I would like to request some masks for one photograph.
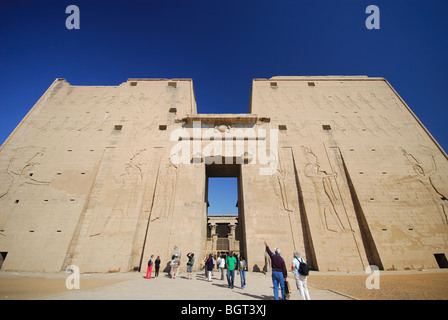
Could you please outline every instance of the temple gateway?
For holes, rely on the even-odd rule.
[[[144,267],[151,254],[160,255],[163,265],[168,262],[175,246],[184,256],[191,251],[201,258],[206,254],[233,251],[245,256],[250,272],[265,269],[265,240],[273,247],[280,247],[286,261],[291,261],[294,250],[299,250],[313,270],[361,271],[371,264],[382,270],[394,270],[448,267],[448,158],[445,152],[386,79],[363,76],[338,76],[292,77],[280,76],[267,79],[253,79],[248,110],[246,114],[198,114],[192,79],[130,79],[116,86],[73,86],[63,78],[54,81],[0,148],[0,270],[59,272],[74,264],[83,272],[126,272]],[[208,178],[232,177],[237,179],[237,216],[213,216],[207,214]]]

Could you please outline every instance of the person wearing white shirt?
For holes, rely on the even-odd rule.
[[[297,288],[301,296],[302,301],[303,300],[311,300],[309,294],[309,292],[307,286],[307,276],[301,275],[299,272],[300,263],[304,263],[305,262],[301,255],[299,251],[294,251],[294,257],[292,261],[292,266],[291,268],[294,273]]]
[[[225,263],[225,259],[222,255],[218,263],[218,267],[220,268],[221,272],[221,280],[224,280],[224,275]]]

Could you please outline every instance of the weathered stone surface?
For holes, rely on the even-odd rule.
[[[192,81],[188,79],[130,79],[118,86],[72,86],[63,79],[56,80],[0,148],[0,251],[3,257],[2,270],[57,272],[74,263],[83,272],[125,272],[141,265],[144,269],[151,254],[162,257],[164,269],[176,245],[184,255],[182,268],[186,268],[186,252],[195,252],[198,263],[207,250],[207,177],[225,176],[238,177],[238,224],[241,229],[240,252],[246,257],[250,271],[266,268],[263,242],[267,240],[271,247],[279,247],[288,264],[295,249],[300,251],[312,268],[319,270],[364,270],[370,263],[385,269],[437,268],[448,251],[448,156],[384,78],[333,77],[277,77],[253,80],[249,114],[197,115]]]

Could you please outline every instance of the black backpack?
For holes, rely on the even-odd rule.
[[[301,262],[297,259],[299,262],[299,266],[298,270],[300,275],[307,276],[309,275],[309,268],[306,263],[305,263],[302,258],[302,262]]]

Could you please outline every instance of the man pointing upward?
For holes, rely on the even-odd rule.
[[[285,300],[285,281],[287,277],[287,272],[286,265],[284,259],[280,255],[282,251],[278,248],[275,249],[275,253],[272,253],[266,241],[264,243],[266,247],[266,251],[269,255],[271,259],[272,271],[272,276],[274,295],[275,300],[279,300],[278,291],[278,284],[280,284],[282,295],[282,300]]]

